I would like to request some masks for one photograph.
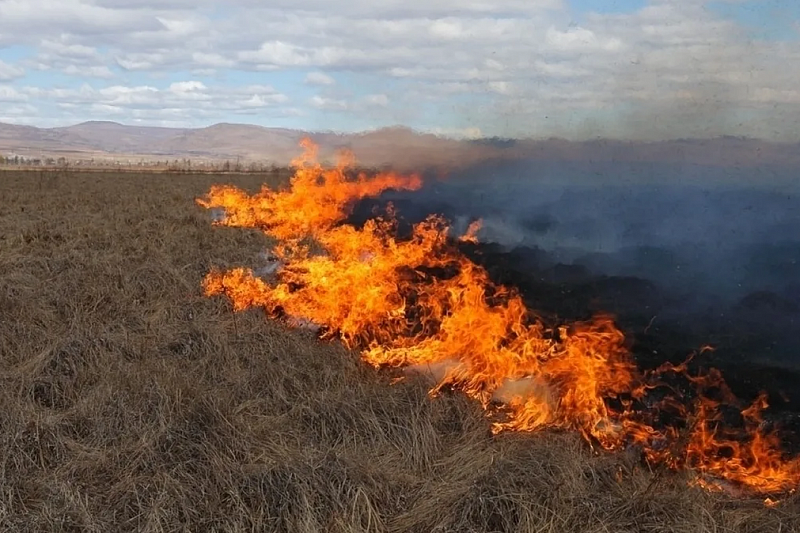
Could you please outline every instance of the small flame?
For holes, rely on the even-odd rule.
[[[326,170],[316,162],[316,147],[308,140],[302,141],[303,155],[293,162],[295,173],[287,190],[274,191],[266,187],[253,196],[231,186],[214,186],[198,204],[226,213],[214,224],[259,228],[279,242],[270,254],[269,282],[247,268],[209,272],[203,283],[206,296],[227,295],[236,311],[259,306],[272,317],[285,317],[294,326],[319,330],[324,338],[338,338],[348,347],[359,350],[364,361],[377,367],[405,367],[406,371],[427,375],[434,383],[432,395],[445,388],[457,389],[480,402],[492,419],[492,432],[561,428],[577,431],[589,441],[610,450],[633,444],[641,447],[648,462],[695,470],[698,476],[695,483],[711,490],[737,490],[765,495],[792,492],[800,482],[800,460],[783,457],[778,435],[763,428],[762,413],[767,406],[765,395],[740,412],[745,428],[736,430],[724,426],[721,407],[738,403],[717,371],[694,377],[688,371],[689,360],[680,365],[667,365],[648,373],[639,372],[626,348],[624,336],[610,316],[600,315],[589,321],[549,328],[529,312],[516,290],[493,283],[485,270],[465,257],[447,237],[449,229],[444,219],[434,215],[414,226],[411,238],[398,240],[394,215],[367,221],[361,229],[343,223],[354,201],[392,189],[417,190],[423,185],[419,176],[381,173],[371,177],[353,171],[355,161],[351,154],[343,154],[335,168]],[[696,396],[687,400],[676,393],[647,408],[648,392],[666,387],[665,376],[682,376],[696,387]],[[476,220],[458,240],[476,243],[481,223]],[[671,425],[653,422],[663,413],[672,413],[679,423]]]
[[[482,228],[482,220],[477,220],[470,223],[464,235],[463,234],[458,240],[462,242],[467,242],[475,244],[479,242],[477,235],[478,231]]]
[[[780,504],[780,500],[776,500],[772,498],[768,497],[764,499],[764,502],[765,506],[770,507],[776,507]]]

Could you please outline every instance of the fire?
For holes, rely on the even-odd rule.
[[[469,242],[475,244],[479,243],[478,242],[477,232],[481,229],[482,225],[482,220],[477,220],[471,223],[470,223],[464,235],[463,235],[458,239],[462,242]]]
[[[690,468],[698,474],[696,483],[721,491],[732,485],[746,492],[768,495],[793,491],[800,482],[800,460],[782,457],[778,435],[763,428],[761,414],[767,405],[764,397],[740,411],[744,429],[735,430],[724,426],[721,406],[737,404],[718,372],[691,377],[686,363],[643,374],[636,368],[622,334],[610,316],[597,316],[592,321],[550,328],[534,316],[514,289],[493,283],[485,270],[460,253],[456,242],[448,238],[447,221],[435,215],[416,225],[410,238],[399,240],[391,210],[387,217],[371,219],[359,228],[344,223],[354,201],[392,189],[419,190],[422,178],[382,172],[374,176],[354,172],[354,157],[345,153],[335,168],[326,169],[316,162],[316,147],[308,140],[303,141],[304,154],[293,162],[295,172],[287,189],[273,190],[266,187],[253,196],[231,186],[214,186],[198,203],[204,207],[225,210],[219,225],[259,228],[278,241],[272,252],[271,281],[246,268],[210,272],[202,283],[207,296],[226,295],[236,310],[261,307],[271,316],[320,329],[323,338],[338,338],[347,346],[360,352],[364,361],[377,367],[394,367],[427,374],[435,380],[434,394],[446,389],[460,390],[482,404],[491,418],[494,433],[555,428],[579,431],[587,440],[609,450],[631,445],[642,447],[646,460],[676,468]],[[648,406],[648,393],[664,389],[667,375],[680,375],[696,386],[697,394],[689,399],[672,394],[654,406]],[[477,220],[457,241],[476,243],[481,221]],[[672,413],[679,424],[655,424],[658,413]]]
[[[261,228],[279,240],[289,240],[322,234],[346,216],[347,206],[353,201],[367,197],[375,196],[388,189],[416,190],[422,186],[422,180],[418,175],[404,176],[392,173],[384,173],[371,179],[361,172],[355,180],[348,180],[346,171],[355,163],[352,154],[342,153],[336,168],[324,170],[317,160],[317,147],[307,138],[300,143],[304,150],[303,154],[291,162],[295,170],[289,191],[275,192],[264,186],[258,194],[251,196],[236,187],[213,186],[206,198],[197,201],[204,207],[224,208],[226,216],[225,225]]]

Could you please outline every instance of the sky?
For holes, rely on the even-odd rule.
[[[800,0],[339,0],[0,0],[0,122],[50,127],[95,120],[158,126],[198,127],[227,122],[320,131],[363,131],[397,124],[459,138],[485,136],[582,139],[600,137],[649,140],[732,135],[787,141],[800,139]]]

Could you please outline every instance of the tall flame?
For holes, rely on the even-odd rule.
[[[397,239],[394,217],[370,219],[361,229],[343,223],[354,201],[393,189],[417,190],[422,184],[420,176],[380,173],[371,177],[353,172],[354,158],[346,153],[334,169],[326,169],[316,162],[316,148],[310,140],[302,141],[303,155],[292,162],[295,172],[288,189],[274,191],[266,187],[253,196],[231,186],[214,186],[198,203],[204,207],[225,209],[220,225],[259,228],[279,241],[273,252],[276,263],[273,280],[266,281],[247,268],[210,272],[202,283],[207,296],[226,294],[237,311],[260,306],[272,317],[282,317],[323,328],[323,337],[338,338],[374,366],[404,367],[410,371],[427,372],[437,380],[432,394],[446,387],[462,391],[486,407],[494,432],[560,428],[578,431],[588,440],[610,450],[629,445],[641,445],[648,461],[697,471],[699,484],[715,489],[732,483],[751,493],[772,494],[793,491],[800,482],[800,459],[784,459],[777,434],[762,429],[761,414],[767,403],[763,396],[741,413],[745,428],[735,431],[722,425],[720,406],[737,404],[718,372],[690,377],[686,365],[667,365],[651,373],[639,373],[625,345],[624,336],[609,316],[599,316],[588,322],[548,328],[530,312],[516,290],[493,283],[485,270],[460,253],[443,218],[433,215],[413,228],[411,238]],[[698,387],[694,401],[672,396],[648,408],[648,395],[667,374],[683,375]],[[682,424],[656,425],[654,411],[675,413]],[[476,221],[458,241],[476,242],[480,223]]]
[[[392,173],[384,173],[371,178],[361,172],[355,180],[348,180],[346,171],[356,162],[350,153],[341,153],[337,167],[325,170],[317,161],[317,147],[308,139],[303,139],[301,145],[304,149],[303,154],[291,162],[296,171],[291,180],[291,190],[278,192],[265,187],[257,194],[251,196],[235,187],[213,186],[205,200],[199,199],[198,203],[204,207],[224,208],[226,213],[225,225],[262,228],[275,238],[289,240],[321,235],[346,216],[346,209],[353,201],[367,197],[375,196],[388,189],[416,190],[422,186],[422,180],[418,175],[405,176]]]

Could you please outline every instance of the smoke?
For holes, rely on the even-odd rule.
[[[593,161],[587,158],[582,161],[492,161],[454,172],[444,178],[428,175],[421,190],[413,192],[391,192],[356,205],[350,223],[374,216],[375,209],[391,201],[399,218],[409,225],[437,212],[451,221],[453,236],[462,235],[473,220],[483,219],[473,259],[486,266],[495,281],[519,288],[531,309],[564,320],[582,320],[596,312],[611,312],[628,336],[656,335],[659,340],[640,339],[640,347],[654,342],[654,348],[638,354],[640,364],[662,364],[667,349],[676,360],[710,342],[717,350],[703,361],[738,373],[752,363],[762,368],[789,368],[800,371],[800,338],[796,333],[800,324],[800,182],[797,167],[771,165],[742,167],[656,162]]]
[[[431,213],[442,213],[453,222],[455,232],[463,232],[471,221],[481,217],[483,223],[478,240],[500,244],[508,250],[531,247],[546,252],[552,263],[582,265],[595,274],[641,277],[655,282],[667,290],[679,290],[731,302],[755,290],[784,291],[800,282],[800,187],[786,179],[795,169],[721,168],[660,163],[518,162],[484,164],[450,176],[445,180],[429,180],[421,192],[388,195],[403,216],[414,222]]]

